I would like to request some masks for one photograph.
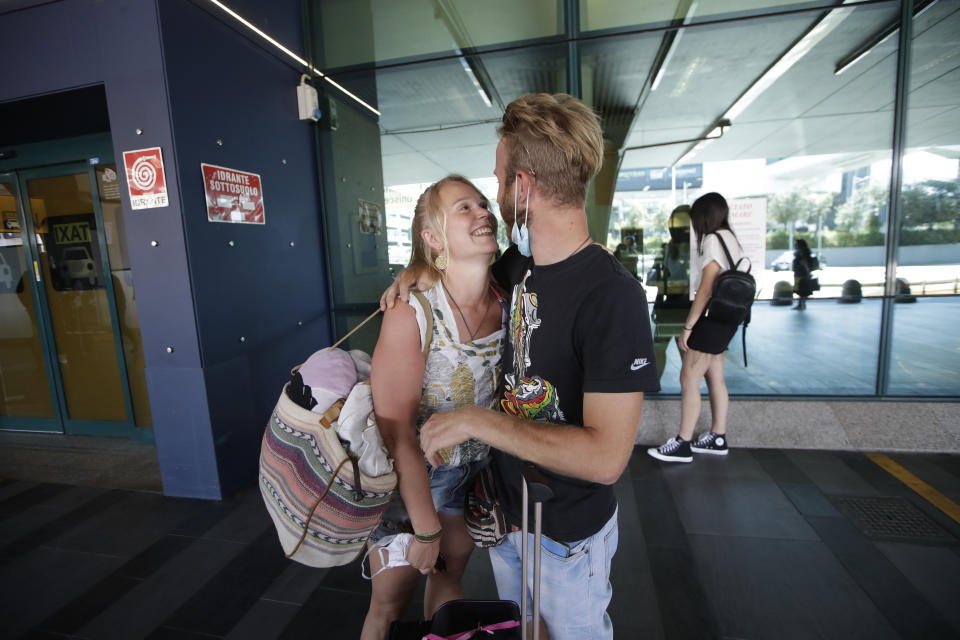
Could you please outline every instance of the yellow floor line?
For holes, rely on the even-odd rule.
[[[866,453],[868,458],[909,487],[919,495],[939,509],[956,522],[960,524],[960,506],[886,455],[879,453]]]

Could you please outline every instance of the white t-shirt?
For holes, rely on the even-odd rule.
[[[692,241],[693,253],[690,272],[691,278],[690,297],[692,301],[701,282],[703,269],[712,261],[716,261],[723,272],[734,266],[729,264],[725,253],[716,235],[712,233],[704,237],[699,253],[696,250],[697,240],[694,236]],[[739,242],[731,231],[722,228],[715,233],[720,234],[735,264],[743,255],[743,250]],[[745,271],[748,267],[748,261],[744,260],[740,265],[740,269]]]

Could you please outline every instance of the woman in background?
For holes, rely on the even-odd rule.
[[[691,278],[690,289],[696,293],[679,339],[679,345],[683,355],[680,376],[682,402],[680,433],[659,447],[648,449],[648,454],[665,462],[692,462],[692,452],[719,455],[726,455],[728,451],[726,433],[729,398],[724,376],[725,351],[739,325],[722,323],[704,314],[717,276],[737,263],[743,255],[743,249],[729,225],[729,208],[725,199],[718,193],[712,192],[699,197],[691,206],[690,215],[692,227],[697,239],[697,251],[690,269]],[[700,381],[706,378],[711,410],[711,430],[702,434],[696,441],[692,441],[701,409]],[[724,247],[728,250],[733,264],[728,260]]]
[[[797,305],[792,309],[797,310],[804,310],[806,307],[806,299],[811,295],[814,290],[814,280],[812,273],[815,267],[812,255],[807,243],[804,239],[799,238],[795,240],[794,259],[792,265],[794,276],[795,290],[799,298]]]

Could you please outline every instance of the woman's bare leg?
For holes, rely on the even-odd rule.
[[[711,361],[712,355],[689,348],[684,354],[682,362],[680,375],[681,393],[681,412],[680,437],[685,440],[691,440],[701,411],[700,381],[706,373]]]
[[[727,416],[729,405],[729,396],[725,381],[724,370],[725,354],[721,353],[712,357],[711,361],[706,373],[706,382],[708,387],[712,421],[711,431],[718,434],[725,434],[727,423]]]
[[[443,535],[440,544],[446,567],[444,572],[429,575],[424,596],[424,619],[432,618],[435,612],[443,603],[463,597],[462,579],[469,557],[475,546],[466,528],[462,515],[438,514],[443,528]]]
[[[372,590],[370,604],[361,633],[361,640],[383,640],[387,635],[391,622],[399,619],[409,603],[421,575],[417,570],[407,566],[390,568],[377,574],[382,565],[378,552],[374,550],[368,556],[372,578]]]

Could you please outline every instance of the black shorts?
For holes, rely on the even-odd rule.
[[[695,324],[687,342],[690,348],[706,353],[717,354],[725,351],[736,332],[740,324],[728,324],[717,322],[707,316],[702,315]]]

